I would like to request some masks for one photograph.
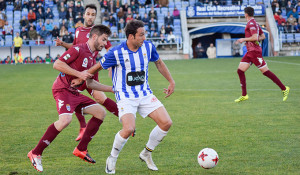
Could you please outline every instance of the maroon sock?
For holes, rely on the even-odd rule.
[[[102,105],[109,111],[118,117],[118,110],[116,102],[115,102],[109,98],[107,98]]]
[[[88,144],[99,129],[100,125],[104,122],[103,121],[94,117],[92,117],[89,121],[87,125],[86,129],[82,138],[77,147],[78,149],[78,150],[82,151],[86,151],[87,149]]]
[[[42,155],[43,152],[46,147],[50,145],[50,144],[56,137],[60,132],[61,131],[59,131],[55,128],[54,123],[50,125],[43,136],[40,140],[36,147],[32,150],[32,153],[36,155]]]
[[[272,80],[273,82],[279,86],[281,90],[286,90],[286,88],[275,74],[269,70],[263,73],[263,74]]]
[[[80,126],[80,128],[85,128],[86,126],[86,124],[85,117],[83,116],[80,108],[76,108],[75,110],[75,114],[79,122]]]
[[[240,83],[242,90],[242,96],[246,96],[247,95],[246,82],[245,72],[241,71],[243,70],[238,69],[237,73],[238,73],[240,81]]]

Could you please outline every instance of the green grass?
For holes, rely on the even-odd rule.
[[[270,69],[281,79],[283,83],[291,87],[291,92],[287,101],[282,103],[282,95],[280,90],[272,81],[261,75],[260,71],[253,66],[246,72],[249,100],[238,104],[233,102],[241,93],[238,77],[236,71],[240,59],[191,60],[165,61],[171,72],[176,82],[175,92],[170,98],[164,99],[163,88],[167,87],[168,83],[158,72],[153,64],[150,65],[150,85],[155,94],[164,104],[173,120],[173,126],[165,139],[156,149],[153,154],[153,158],[159,169],[158,173],[147,170],[146,165],[139,160],[138,155],[143,148],[155,123],[149,118],[143,119],[138,115],[137,120],[137,134],[135,138],[130,138],[120,155],[117,164],[117,174],[222,174],[241,174],[266,175],[300,174],[300,75],[300,58],[294,57],[282,57],[280,58],[266,58]],[[30,165],[27,154],[37,143],[49,125],[57,120],[58,116],[51,90],[52,84],[58,74],[56,70],[52,70],[52,65],[0,65],[0,123],[1,127],[0,138],[0,174],[37,174],[36,170]],[[98,162],[93,165],[86,163],[71,154],[77,144],[75,140],[80,126],[76,118],[55,140],[44,152],[43,157],[44,174],[104,174],[106,158],[110,153],[115,134],[121,129],[121,125],[115,116],[108,114],[103,125],[89,146],[90,155]],[[220,160],[218,166],[210,170],[204,170],[197,164],[197,154],[204,147],[211,147],[218,152]],[[106,71],[102,71],[99,76],[102,83],[111,84]],[[110,97],[114,99],[113,94],[106,94]]]

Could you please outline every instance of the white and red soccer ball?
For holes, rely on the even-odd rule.
[[[217,152],[213,149],[209,148],[205,148],[201,150],[198,155],[198,162],[201,167],[205,169],[209,169],[214,168],[217,164],[219,160],[219,158]]]

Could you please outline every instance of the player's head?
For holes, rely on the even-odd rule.
[[[124,30],[128,41],[129,42],[134,45],[138,47],[141,47],[144,42],[145,38],[146,39],[145,35],[145,31],[144,24],[142,21],[133,19],[135,20],[133,20],[129,21],[126,25]]]
[[[89,40],[91,40],[95,49],[95,50],[100,51],[104,48],[107,43],[108,39],[108,38],[111,34],[111,29],[104,25],[95,25],[91,30],[89,34]]]
[[[247,7],[244,9],[245,17],[249,16],[247,17],[253,17],[254,15],[254,9],[251,7]]]
[[[97,7],[93,4],[89,4],[85,6],[85,11],[83,16],[84,20],[84,24],[86,27],[90,27],[94,25],[94,22],[96,18],[97,11]]]

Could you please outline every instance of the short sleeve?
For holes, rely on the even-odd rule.
[[[114,52],[117,52],[117,50],[113,51],[113,49],[110,49],[99,61],[103,69],[107,69],[109,68],[117,65],[116,56],[115,58]]]
[[[73,43],[73,45],[76,45],[78,35],[79,33],[79,31],[80,30],[76,29],[74,38]]]
[[[59,59],[60,60],[68,64],[71,63],[78,58],[79,54],[79,49],[81,49],[77,46],[73,46],[65,52]]]
[[[157,51],[155,46],[151,43],[150,42],[150,47],[152,47],[151,51],[151,55],[150,60],[151,62],[155,62],[159,59],[159,55]]]
[[[254,23],[251,22],[249,26],[249,28],[251,35],[256,34],[258,34],[258,26]]]

